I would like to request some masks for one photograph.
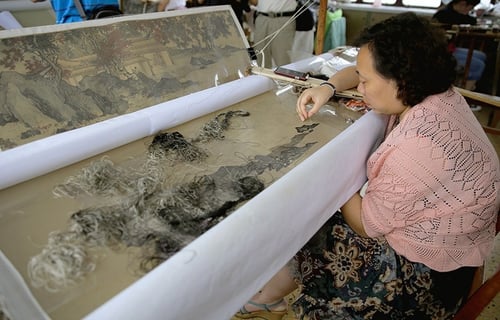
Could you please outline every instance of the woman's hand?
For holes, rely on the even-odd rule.
[[[317,87],[307,89],[298,97],[296,110],[301,120],[302,121],[306,120],[319,111],[319,109],[333,96],[332,87],[325,85],[321,85]],[[355,66],[349,66],[335,73],[328,81],[330,83],[336,88],[336,91],[341,91],[353,88],[357,86],[359,82],[359,78]],[[312,108],[308,108],[308,104],[312,104]]]
[[[304,121],[319,111],[319,110],[332,96],[332,88],[325,86],[317,86],[319,87],[309,88],[302,92],[297,101],[297,105],[296,109],[300,119]],[[312,108],[307,107],[312,102]]]

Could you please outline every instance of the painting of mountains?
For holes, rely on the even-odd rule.
[[[182,14],[149,14],[109,19],[109,23],[102,25],[93,25],[91,21],[83,22],[81,28],[59,28],[53,25],[50,32],[36,32],[28,35],[16,36],[0,35],[0,149],[5,150],[62,132],[81,127],[155,105],[172,99],[238,79],[250,64],[250,59],[247,53],[247,42],[243,39],[239,25],[229,8],[206,12],[195,9],[182,10]]]

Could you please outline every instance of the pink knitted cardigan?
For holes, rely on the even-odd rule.
[[[432,269],[443,272],[453,270],[463,266],[478,266],[483,264],[486,257],[492,250],[495,233],[495,225],[500,204],[500,172],[497,154],[465,100],[454,88],[443,93],[431,96],[410,109],[406,117],[388,133],[385,140],[369,159],[367,164],[368,184],[362,203],[362,220],[366,233],[371,237],[383,236],[394,250],[411,261],[423,263]],[[393,115],[388,125],[395,122]]]

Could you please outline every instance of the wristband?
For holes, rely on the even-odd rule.
[[[327,86],[331,88],[332,90],[332,95],[329,97],[331,98],[335,95],[336,91],[336,87],[331,83],[326,81],[327,82],[323,82],[319,85],[322,86]]]

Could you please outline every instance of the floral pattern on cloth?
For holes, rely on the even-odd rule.
[[[301,292],[294,304],[294,308],[299,319],[323,320],[334,319],[451,319],[466,297],[470,288],[476,267],[465,267],[449,272],[437,272],[420,263],[414,263],[397,254],[383,238],[367,238],[359,236],[344,222],[342,215],[339,211],[329,220],[295,257],[291,264],[293,272]]]

